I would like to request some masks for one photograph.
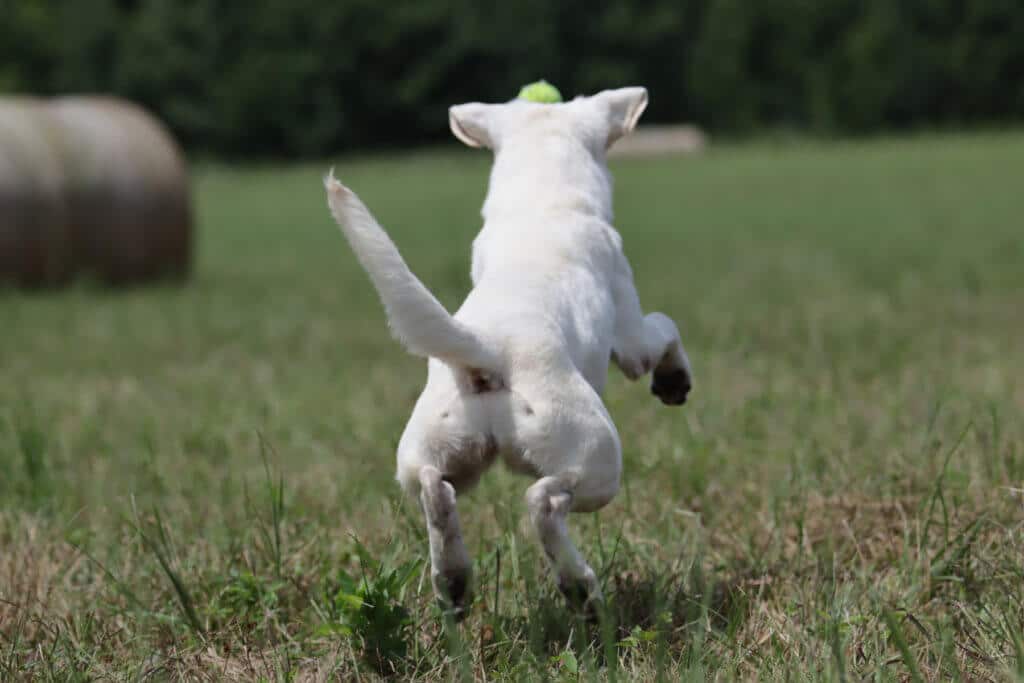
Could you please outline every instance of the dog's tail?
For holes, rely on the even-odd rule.
[[[447,363],[472,369],[495,371],[497,360],[472,331],[453,317],[411,271],[392,241],[357,195],[334,178],[333,169],[324,179],[330,210],[361,264],[369,275],[383,303],[393,335],[412,353],[420,356],[437,358]]]

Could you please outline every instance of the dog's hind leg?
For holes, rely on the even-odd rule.
[[[570,603],[590,611],[602,600],[600,585],[595,573],[573,543],[569,535],[568,520],[570,512],[595,512],[609,503],[619,490],[622,469],[621,445],[616,428],[596,391],[578,373],[561,377],[557,386],[545,386],[533,396],[525,392],[522,397],[533,406],[532,412],[521,415],[514,426],[519,448],[523,449],[524,459],[534,464],[539,477],[525,492],[525,501],[532,523],[558,586]],[[522,385],[530,390],[530,382]]]
[[[570,603],[576,607],[590,608],[602,599],[601,589],[595,573],[579,552],[569,537],[567,519],[573,503],[573,494],[563,479],[555,476],[548,476],[540,479],[526,490],[526,500],[530,516],[546,556],[553,571],[559,589]]]
[[[420,497],[427,521],[431,563],[431,579],[435,592],[443,606],[451,609],[455,619],[460,620],[466,616],[471,599],[471,562],[462,537],[456,507],[456,498],[454,486],[442,478],[441,472],[435,466],[425,465],[419,471]]]

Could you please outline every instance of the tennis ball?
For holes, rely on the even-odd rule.
[[[552,85],[543,79],[533,83],[523,86],[518,95],[518,99],[526,100],[537,103],[558,103],[562,101],[562,97],[559,91]]]

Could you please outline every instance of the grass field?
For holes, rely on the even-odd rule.
[[[464,624],[447,627],[431,597],[421,513],[393,484],[393,451],[426,370],[391,341],[369,283],[328,218],[319,178],[328,163],[292,168],[199,168],[195,177],[200,229],[196,275],[189,285],[114,292],[83,286],[61,293],[0,294],[0,680],[375,679],[385,673],[416,679],[695,680],[1024,680],[1024,135],[992,134],[851,143],[723,146],[701,157],[616,162],[617,219],[645,306],[678,319],[695,368],[695,389],[686,407],[670,410],[614,372],[605,397],[624,443],[624,488],[603,512],[575,517],[573,533],[604,582],[609,611],[597,626],[570,616],[546,575],[521,502],[528,481],[496,469],[460,504],[467,540],[476,559],[477,603]],[[469,249],[486,183],[486,155],[422,154],[339,163],[338,172],[373,208],[417,272],[450,308],[467,292]]]

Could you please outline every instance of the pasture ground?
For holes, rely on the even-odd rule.
[[[477,601],[467,622],[447,628],[430,596],[421,514],[392,481],[394,448],[426,370],[391,341],[369,283],[328,217],[319,178],[330,162],[295,168],[201,166],[194,176],[200,228],[195,277],[189,284],[112,292],[85,285],[60,292],[0,294],[0,680],[373,680],[385,674],[421,679],[680,680],[1011,680],[1024,678],[1024,135],[986,134],[835,143],[725,145],[696,157],[616,161],[616,216],[645,306],[678,319],[695,368],[695,389],[687,406],[671,410],[614,372],[605,396],[625,443],[624,487],[602,513],[575,517],[572,530],[606,586],[608,612],[597,626],[569,616],[547,577],[523,513],[525,481],[496,468],[459,506],[476,564]],[[337,174],[362,194],[423,280],[452,308],[469,288],[468,260],[489,164],[485,154],[433,152],[342,162]]]

